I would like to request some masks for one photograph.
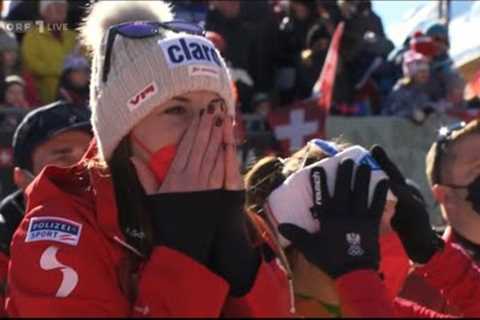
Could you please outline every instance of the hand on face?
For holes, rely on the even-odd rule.
[[[157,183],[153,174],[144,161],[136,157],[130,158],[137,171],[139,179],[147,194],[185,192],[220,189],[233,190],[239,190],[243,188],[243,183],[239,169],[233,132],[233,118],[225,114],[223,108],[213,106],[203,110],[198,115],[194,117],[178,145],[177,153],[161,187]]]

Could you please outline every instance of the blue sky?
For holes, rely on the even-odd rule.
[[[401,23],[404,18],[405,18],[421,6],[426,4],[427,1],[423,1],[405,0],[402,1],[398,0],[373,0],[373,9],[382,19],[386,33],[397,45],[400,40],[399,37],[395,35],[393,30]]]

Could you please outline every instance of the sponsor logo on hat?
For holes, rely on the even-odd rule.
[[[163,52],[169,67],[172,68],[184,65],[192,64],[211,65],[217,67],[221,67],[222,65],[220,59],[214,46],[207,40],[200,38],[181,37],[169,40],[161,40],[158,42]]]
[[[77,246],[81,233],[82,225],[78,223],[68,219],[57,217],[35,217],[30,220],[25,242],[46,241],[54,241],[63,243],[74,246]]]
[[[133,111],[139,107],[144,103],[148,101],[151,97],[155,95],[158,91],[157,87],[156,82],[151,82],[139,92],[133,96],[128,100],[127,105],[130,111]]]
[[[208,66],[193,65],[188,67],[188,72],[190,76],[206,76],[213,77],[218,79],[219,77],[219,72],[216,68],[212,68]]]

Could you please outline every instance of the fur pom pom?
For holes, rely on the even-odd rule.
[[[102,42],[103,37],[110,26],[130,21],[138,21],[145,20],[166,22],[167,21],[173,20],[174,16],[171,5],[163,1],[154,0],[142,1],[113,1],[103,0],[90,5],[89,12],[79,29],[82,44],[93,53],[98,52]]]

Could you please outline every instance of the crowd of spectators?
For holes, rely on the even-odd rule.
[[[466,109],[477,104],[468,103],[463,99],[464,81],[453,68],[453,62],[448,53],[450,41],[447,28],[439,22],[433,22],[424,30],[419,30],[411,36],[407,35],[403,46],[396,49],[385,33],[381,18],[373,11],[370,0],[324,0],[212,1],[174,1],[173,5],[178,18],[205,25],[209,38],[214,42],[227,61],[238,92],[240,110],[244,113],[268,114],[271,109],[279,108],[311,96],[313,86],[318,78],[328,51],[330,39],[338,23],[344,21],[345,29],[340,48],[339,61],[333,97],[332,113],[345,116],[384,115],[406,116],[420,123],[432,111],[445,111],[453,108]],[[88,5],[88,1],[19,1],[13,1],[3,18],[7,22],[0,30],[0,87],[1,105],[5,107],[33,108],[50,103],[60,98],[79,106],[87,106],[88,96],[89,63],[87,54],[78,45],[76,29]],[[9,26],[16,21],[35,21],[36,27],[11,33]]]

